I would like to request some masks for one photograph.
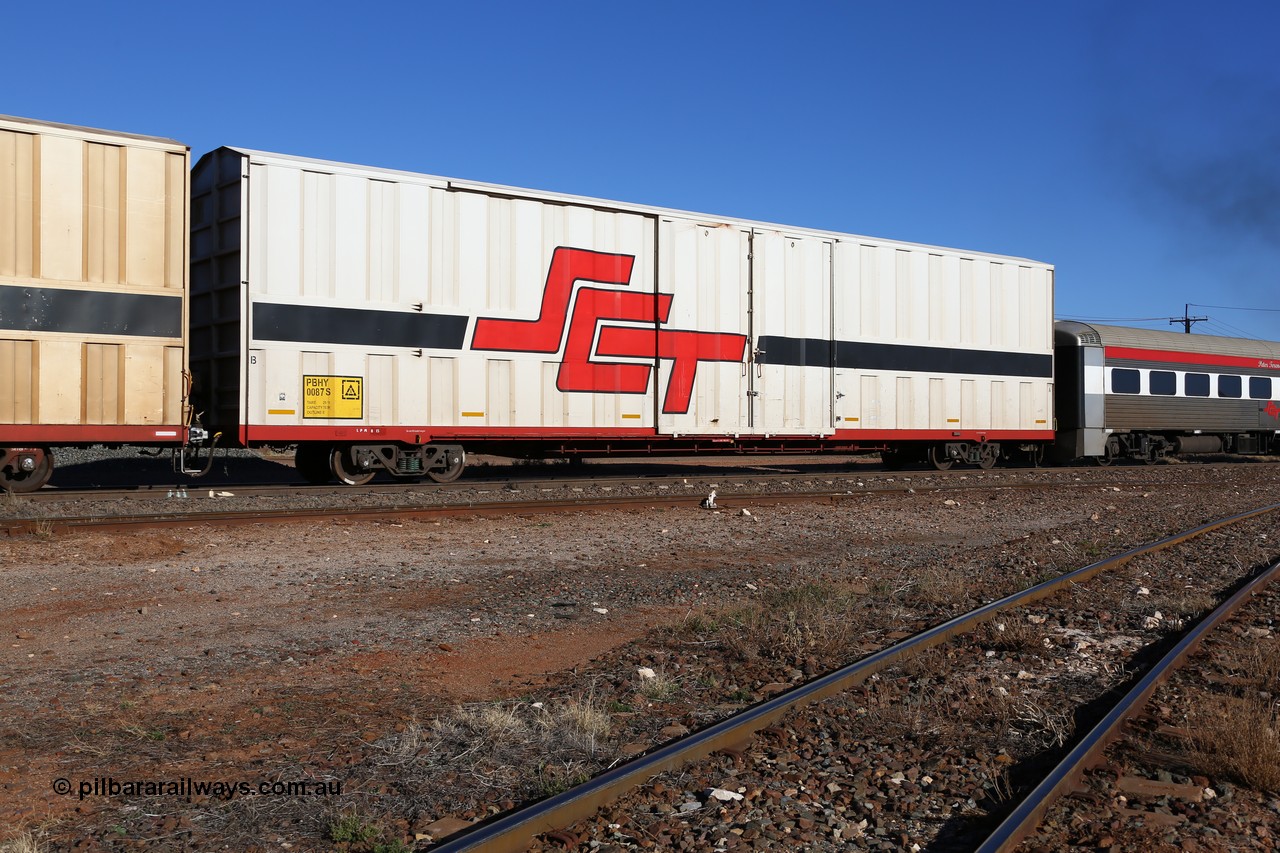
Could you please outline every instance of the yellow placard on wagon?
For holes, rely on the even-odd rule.
[[[342,419],[361,419],[363,415],[363,381],[362,377],[304,375],[303,418]]]

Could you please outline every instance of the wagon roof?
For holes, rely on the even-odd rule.
[[[314,171],[361,176],[371,176],[436,186],[447,189],[466,190],[508,197],[580,205],[602,209],[697,221],[701,223],[767,229],[797,236],[814,236],[830,238],[839,241],[861,241],[930,250],[940,254],[996,259],[1053,270],[1052,264],[1021,257],[981,251],[972,251],[870,236],[743,219],[712,214],[674,209],[488,183],[290,155],[234,146],[223,146],[228,150],[244,155],[252,161],[296,166]]]
[[[1264,341],[1235,337],[1218,336],[1136,328],[1069,321],[1061,321],[1056,324],[1058,331],[1074,335],[1088,343],[1099,343],[1103,346],[1128,347],[1179,352],[1266,358],[1273,359],[1280,358],[1280,342]]]
[[[189,150],[189,146],[174,139],[46,121],[42,120],[0,114],[0,127],[32,133],[53,133],[85,139],[99,139],[116,142],[123,140],[150,143],[162,147]]]

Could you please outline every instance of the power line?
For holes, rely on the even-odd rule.
[[[1184,330],[1186,334],[1190,334],[1194,324],[1198,322],[1204,322],[1209,320],[1208,316],[1200,317],[1191,317],[1189,313],[1190,304],[1186,303],[1184,309],[1184,315],[1180,318],[1175,317],[1167,319],[1170,325],[1178,324],[1180,323],[1184,325]]]
[[[1280,312],[1280,308],[1268,308],[1248,307],[1230,306],[1208,305],[1193,303],[1188,303],[1196,307],[1225,310],[1246,311],[1255,311]]]
[[[1163,322],[1170,318],[1164,317],[1110,317],[1110,318],[1079,315],[1057,315],[1057,319],[1087,322],[1091,321],[1096,322]]]

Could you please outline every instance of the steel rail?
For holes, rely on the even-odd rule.
[[[578,510],[609,510],[639,506],[685,507],[700,506],[705,498],[700,493],[685,495],[626,495],[553,499],[528,501],[514,500],[472,501],[423,505],[394,505],[347,508],[317,508],[171,512],[124,515],[51,516],[31,518],[0,519],[0,529],[12,536],[37,533],[56,533],[88,528],[113,529],[186,526],[196,524],[237,524],[393,517],[399,518],[525,513],[547,513]],[[949,492],[977,488],[987,491],[1033,489],[1043,484],[1014,484],[981,486],[927,485],[864,488],[858,491],[808,490],[766,493],[736,493],[721,499],[714,509],[725,510],[741,509],[746,501],[753,507],[790,503],[821,502],[835,503],[878,494]]]
[[[87,529],[154,528],[214,524],[281,523],[326,520],[345,520],[510,514],[625,509],[638,506],[661,507],[699,507],[706,497],[698,495],[628,495],[603,498],[571,498],[527,501],[513,500],[347,508],[318,508],[169,513],[134,515],[93,515],[0,520],[0,530],[14,536],[29,534],[50,534]],[[808,491],[782,493],[736,494],[715,508],[723,511],[743,508],[748,500],[751,507],[795,503],[818,502],[837,503],[875,493],[865,490],[860,492]],[[943,487],[920,487],[917,492],[942,491]]]
[[[1136,481],[1128,480],[1058,481],[1054,480],[1005,482],[1027,472],[1043,472],[1047,469],[1031,469],[997,472],[988,481],[986,471],[914,471],[908,472],[858,471],[765,471],[719,474],[710,470],[660,475],[614,475],[559,477],[501,476],[479,477],[441,484],[378,482],[361,487],[322,485],[289,482],[148,484],[126,487],[45,488],[39,491],[22,494],[20,499],[40,503],[53,503],[80,500],[160,500],[172,498],[175,490],[183,490],[191,500],[222,499],[220,492],[234,491],[234,497],[254,497],[305,494],[312,495],[329,494],[346,497],[388,494],[432,494],[500,489],[522,489],[590,487],[653,486],[671,482],[692,480],[707,484],[811,480],[876,483],[889,481],[911,483],[935,478],[941,481],[975,478],[975,482],[947,486],[956,489],[976,489],[997,487],[1026,488],[1048,486],[1076,487],[1103,486],[1146,488],[1165,486],[1200,485],[1219,481]],[[1091,469],[1052,469],[1063,474],[1110,471],[1096,467]]]
[[[346,508],[328,507],[318,508],[167,512],[113,515],[106,513],[78,516],[45,516],[0,518],[0,532],[11,536],[60,533],[82,528],[113,528],[168,527],[199,524],[235,524],[377,517],[399,517],[463,515],[490,515],[517,512],[548,513],[558,511],[601,509],[607,510],[638,505],[674,507],[701,505],[703,498],[700,493],[681,495],[626,495],[522,501],[506,500],[404,505],[400,504]],[[867,496],[904,493],[985,492],[1097,487],[1097,482],[934,483],[929,485],[908,481],[896,486],[864,486],[856,491],[824,489],[766,493],[748,492],[719,496],[718,510],[742,509],[742,503],[749,500],[753,506],[816,501],[838,502]],[[297,490],[272,488],[247,491],[231,497],[253,497],[297,495]],[[1203,484],[1189,482],[1172,484],[1119,482],[1102,484],[1107,487],[1153,488],[1162,485],[1194,486]],[[332,497],[370,497],[379,493],[338,491],[331,492]],[[642,485],[654,485],[657,481],[647,480]],[[556,482],[557,489],[567,484]]]
[[[1066,793],[1078,786],[1085,772],[1103,761],[1106,747],[1120,736],[1123,724],[1140,714],[1155,691],[1177,669],[1182,666],[1207,635],[1223,621],[1236,613],[1249,598],[1280,576],[1280,561],[1256,576],[1193,628],[1150,670],[1138,682],[1068,754],[977,849],[977,853],[1003,853],[1012,849],[1032,835],[1053,803]]]
[[[655,775],[719,751],[739,747],[760,730],[774,724],[795,709],[856,687],[873,674],[975,628],[1004,610],[1029,604],[1124,564],[1138,556],[1154,553],[1223,527],[1278,510],[1280,504],[1273,504],[1193,528],[1067,573],[985,605],[872,654],[852,664],[814,679],[607,771],[580,786],[467,828],[429,849],[436,853],[461,853],[472,850],[487,853],[515,853],[526,848],[536,836],[568,827],[594,814],[601,807]]]

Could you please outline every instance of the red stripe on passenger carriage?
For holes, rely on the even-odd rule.
[[[607,284],[629,285],[634,261],[634,256],[560,247],[554,251],[548,272],[538,320],[525,320],[478,318],[472,340],[472,350],[487,350],[556,353],[559,349],[574,283],[583,280]]]
[[[1123,347],[1105,347],[1105,355],[1108,360],[1129,360],[1158,361],[1185,364],[1275,370],[1280,371],[1280,359],[1234,356]]]

